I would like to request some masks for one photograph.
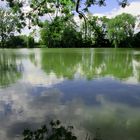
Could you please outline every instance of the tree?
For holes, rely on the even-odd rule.
[[[27,39],[27,47],[30,48],[34,48],[35,42],[33,37],[32,36],[28,36]]]
[[[134,35],[132,45],[134,48],[139,48],[140,46],[140,32],[138,32],[138,33]]]
[[[53,13],[53,17],[55,17],[62,14],[73,14],[75,10],[79,15],[80,17],[85,19],[85,23],[86,22],[86,18],[84,14],[86,12],[88,12],[88,8],[92,6],[93,5],[105,6],[106,4],[106,0],[28,0],[25,4],[25,2],[21,0],[22,1],[16,0],[0,0],[2,1],[6,1],[11,9],[13,10],[13,13],[16,13],[20,20],[23,21],[28,18],[29,20],[29,29],[32,24],[36,24],[40,26],[41,26],[40,22],[39,21],[39,17],[44,16],[42,15],[48,14],[51,18],[50,14],[52,15]],[[120,4],[123,8],[124,7],[128,4],[128,0],[122,0],[120,1],[119,2],[119,6]],[[23,8],[26,4],[27,7],[27,3],[29,7],[30,5],[30,9],[28,12],[23,10]],[[82,3],[84,3],[84,6],[81,6]],[[80,8],[81,7],[83,8]]]
[[[42,42],[49,47],[79,47],[81,43],[82,39],[82,37],[80,33],[76,30],[76,23],[74,21],[72,16],[64,16],[60,17],[56,17],[53,21],[46,21],[44,24],[42,29],[40,33]]]
[[[26,41],[24,36],[11,36],[6,42],[7,47],[13,47],[14,48],[19,47],[23,47],[27,46],[27,41]]]
[[[42,29],[40,33],[42,42],[44,42],[42,43],[48,46],[46,47],[58,47],[60,46],[61,38],[62,33],[64,28],[64,22],[62,22],[62,19],[57,17],[51,22],[47,21],[45,21],[45,22]]]
[[[3,47],[6,45],[6,41],[13,35],[14,35],[15,30],[16,31],[20,31],[21,26],[22,27],[19,23],[19,22],[18,18],[14,15],[12,14],[10,10],[6,10],[1,8],[0,11],[0,46]]]
[[[118,46],[122,43],[121,42],[125,41],[129,38],[133,37],[134,33],[135,21],[136,20],[135,17],[134,17],[130,14],[122,13],[124,14],[119,15],[114,18],[110,19],[107,24],[108,24],[107,27],[107,35],[110,41],[115,47],[120,47]],[[128,43],[127,45],[129,45]]]
[[[106,4],[105,5],[106,0],[28,0],[25,2],[22,0],[0,0],[2,1],[6,1],[11,9],[12,9],[12,14],[16,14],[16,15],[18,18],[18,27],[21,28],[22,28],[28,24],[29,30],[32,26],[37,25],[41,27],[43,26],[42,22],[40,21],[40,17],[47,15],[50,17],[50,21],[52,21],[58,17],[62,17],[71,16],[75,14],[76,12],[78,13],[80,18],[84,18],[85,27],[84,25],[85,32],[84,30],[85,39],[86,41],[87,27],[87,18],[85,15],[86,11],[87,13],[90,6],[91,7],[93,5],[105,6]],[[118,3],[123,7],[124,7],[127,5],[128,1],[126,0],[120,0],[122,1]],[[28,7],[29,5],[28,11],[24,9],[24,6]],[[86,42],[87,44],[87,41]]]
[[[109,19],[105,17],[101,17],[89,15],[88,17],[87,24],[87,41],[91,43],[91,46],[96,47],[109,47],[110,45],[109,41],[106,36],[107,28],[107,22]],[[81,30],[83,30],[85,25],[83,24],[81,28],[83,29]]]

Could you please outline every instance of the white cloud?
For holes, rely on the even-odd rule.
[[[121,8],[117,9],[116,8],[111,11],[111,12],[104,14],[108,17],[111,18],[123,13],[128,13],[133,15],[134,16],[140,15],[140,2],[136,1],[131,3],[130,4],[130,5],[124,8],[120,7]]]

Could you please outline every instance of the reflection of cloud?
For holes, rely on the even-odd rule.
[[[63,77],[57,78],[57,76],[53,72],[47,75],[41,70],[40,61],[40,53],[38,53],[39,49],[35,49],[34,52],[30,52],[26,49],[23,49],[21,53],[28,55],[28,58],[33,53],[35,57],[34,59],[33,57],[33,61],[35,61],[35,64],[33,64],[31,61],[32,60],[27,59],[23,61],[24,72],[23,73],[23,82],[26,81],[26,83],[29,83],[33,85],[40,85],[49,87],[62,82],[64,81],[64,78]],[[38,67],[35,66],[35,65],[36,64]]]
[[[106,99],[104,95],[100,94],[95,97],[101,104],[97,106],[91,104],[89,105],[85,104],[84,98],[80,97],[75,97],[70,100],[67,100],[64,104],[61,100],[65,94],[57,89],[58,88],[52,89],[45,89],[36,95],[32,94],[31,93],[34,88],[30,85],[17,84],[15,87],[10,87],[0,92],[2,98],[0,101],[0,106],[1,114],[3,111],[3,117],[0,118],[1,123],[0,130],[0,134],[1,138],[9,139],[7,137],[11,140],[13,138],[14,140],[14,135],[19,135],[24,128],[29,127],[36,127],[41,124],[46,122],[47,118],[50,116],[63,120],[65,122],[70,122],[76,125],[76,131],[75,129],[76,134],[82,135],[86,134],[85,130],[93,133],[96,128],[99,127],[101,128],[104,138],[109,140],[117,135],[118,140],[122,136],[130,136],[127,129],[129,125],[129,129],[130,131],[134,126],[133,121],[139,121],[140,114],[139,112],[139,108],[134,108],[121,103],[114,102],[114,103]],[[111,138],[108,137],[107,133],[112,134]],[[135,128],[140,129],[135,122]],[[4,106],[8,105],[9,110]],[[108,130],[104,128],[109,127]],[[122,132],[120,134],[120,128]],[[134,140],[139,140],[138,138]]]

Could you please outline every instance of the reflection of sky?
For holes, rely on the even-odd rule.
[[[7,139],[7,135],[11,139],[16,135],[20,134],[23,129],[27,127],[36,127],[42,123],[46,123],[46,120],[50,118],[50,117],[55,118],[59,118],[65,122],[70,122],[77,125],[76,126],[79,135],[81,131],[83,132],[85,128],[86,129],[93,133],[97,127],[101,127],[103,130],[106,125],[110,125],[113,129],[117,126],[122,128],[116,128],[116,135],[119,131],[119,129],[125,130],[127,133],[124,134],[124,136],[128,135],[127,127],[133,125],[133,121],[139,121],[140,114],[139,112],[140,110],[138,100],[140,103],[140,97],[137,92],[122,95],[116,92],[112,94],[110,89],[106,90],[104,94],[103,90],[99,86],[95,87],[98,86],[93,82],[89,82],[86,86],[83,81],[82,85],[81,83],[76,86],[71,85],[69,88],[67,84],[57,85],[54,88],[48,89],[44,87],[32,87],[32,85],[20,84],[14,85],[17,87],[11,87],[5,90],[0,93],[1,97],[3,97],[0,101],[0,117],[1,125],[0,134],[2,139]],[[134,127],[137,127],[137,130],[140,130],[139,125],[136,123]],[[73,92],[70,93],[70,88],[74,88]],[[87,85],[90,86],[88,90],[85,89]],[[122,127],[122,124],[117,124],[118,122],[123,123],[124,126]],[[83,88],[79,89],[78,90],[79,86],[83,86]],[[125,84],[121,87],[125,89]],[[37,94],[32,94],[37,90]],[[112,87],[108,85],[107,88]],[[103,81],[99,81],[100,84]],[[94,88],[96,90],[90,90]],[[126,102],[124,98],[127,98]],[[67,87],[62,87],[65,85]],[[110,93],[107,93],[108,90]],[[102,126],[101,121],[103,124]],[[81,92],[81,94],[78,93]]]
[[[123,138],[123,140],[128,140],[128,136],[130,139],[139,140],[140,138],[139,133],[135,133],[140,131],[140,93],[139,95],[140,88],[139,84],[127,84],[118,80],[114,80],[114,78],[107,77],[90,80],[88,81],[84,78],[80,77],[80,79],[76,78],[77,79],[70,80],[62,78],[57,78],[54,73],[49,74],[45,74],[41,69],[40,62],[39,52],[35,51],[35,58],[36,62],[31,62],[28,57],[29,57],[25,49],[26,58],[24,58],[22,63],[24,68],[23,75],[23,79],[12,85],[4,89],[0,89],[0,135],[1,139],[7,139],[12,140],[16,135],[18,140],[18,135],[22,132],[24,128],[33,128],[39,126],[44,123],[46,123],[48,119],[53,118],[57,118],[62,120],[67,123],[71,123],[76,125],[75,132],[79,135],[85,135],[86,131],[92,134],[96,131],[96,128],[100,127],[101,134],[104,140],[117,140]]]

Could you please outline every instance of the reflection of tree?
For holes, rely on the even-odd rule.
[[[140,55],[138,50],[138,55],[137,53],[134,57],[134,62],[133,60],[134,66],[135,75],[138,79],[139,82],[140,80],[140,62],[139,64],[140,60]]]
[[[5,86],[12,83],[16,82],[16,80],[18,80],[21,76],[21,64],[18,65],[17,62],[17,58],[15,54],[13,53],[7,53],[7,50],[6,52],[2,51],[1,50],[0,57],[0,86]]]
[[[53,51],[46,54],[47,53],[42,53],[42,69],[47,73],[49,73],[54,72],[58,77],[61,76],[69,78],[73,78],[75,73],[80,69],[80,74],[84,76],[89,79],[95,78],[96,77],[100,77],[107,76],[107,75],[111,76],[124,80],[130,77],[130,76],[134,76],[134,72],[133,59],[135,59],[135,56],[131,50],[109,49],[93,49],[87,50],[89,49],[82,51],[77,51],[67,50],[67,52],[63,51],[64,52],[59,51],[54,53]],[[139,57],[140,59],[140,56],[136,56]]]
[[[94,52],[92,60],[93,62],[88,64],[82,63],[83,70],[85,74],[86,75],[91,78],[93,78],[93,76],[97,76],[101,77],[108,75],[113,76],[117,78],[124,79],[129,78],[127,77],[132,76],[133,72],[132,62],[133,58],[131,52],[125,50],[124,52],[122,51],[111,49],[99,51],[100,50],[95,49]],[[90,56],[87,56],[86,61],[86,62],[90,62],[91,60]]]
[[[54,52],[50,53],[42,53],[42,68],[46,73],[50,73],[53,72],[59,77],[63,76],[64,77],[71,78],[69,79],[73,78],[75,73],[76,73],[77,69],[77,64],[80,62],[81,58],[81,54],[65,52]]]

